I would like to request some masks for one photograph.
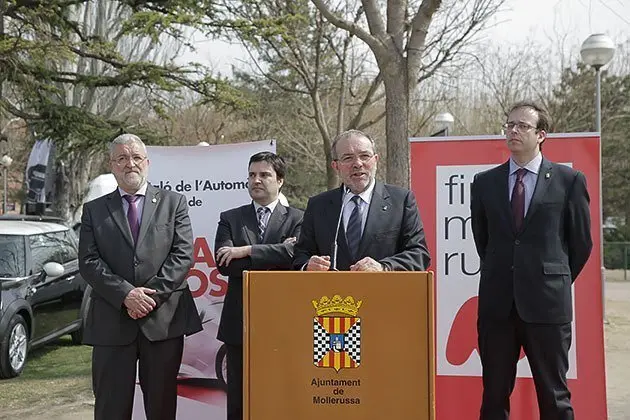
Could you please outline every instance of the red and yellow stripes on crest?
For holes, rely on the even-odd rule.
[[[359,318],[353,317],[318,317],[318,320],[321,326],[330,334],[345,334],[357,320]]]
[[[320,367],[333,367],[337,372],[342,368],[353,368],[357,367],[357,363],[350,357],[348,353],[344,351],[340,352],[335,352],[330,349],[317,364]],[[330,334],[345,334],[356,322],[359,319],[355,317],[318,317],[319,324]]]
[[[335,352],[331,350],[317,363],[318,367],[333,367],[337,372],[342,368],[353,368],[357,367],[356,362],[349,356],[347,352]]]

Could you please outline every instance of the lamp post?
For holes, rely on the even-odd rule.
[[[8,183],[8,168],[12,163],[13,159],[9,155],[5,154],[0,159],[0,166],[2,167],[3,185],[3,205],[2,210],[5,215],[7,211],[7,205]]]
[[[434,118],[434,121],[437,127],[436,127],[438,131],[431,136],[434,136],[438,135],[443,136],[448,136],[453,129],[454,123],[454,119],[453,115],[448,112],[438,113]]]
[[[599,187],[600,225],[600,242],[601,276],[602,300],[603,316],[606,321],[605,310],[605,275],[603,237],[603,210],[602,169],[603,163],[601,129],[601,68],[611,61],[615,52],[615,45],[611,38],[604,34],[599,33],[590,35],[583,43],[580,50],[581,57],[584,63],[594,68],[596,72],[596,131],[600,134],[599,151]]]

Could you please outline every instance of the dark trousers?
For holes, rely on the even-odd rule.
[[[135,388],[137,363],[140,386],[143,393],[145,413],[148,420],[172,420],[176,419],[177,395],[177,385],[176,380],[183,352],[183,337],[155,342],[148,341],[141,332],[133,343],[123,346],[94,346],[92,354],[92,375],[95,398],[95,420],[131,420]]]
[[[227,377],[228,381],[227,388],[227,420],[243,420],[243,345],[236,345],[226,344],[227,352]]]
[[[483,393],[480,420],[505,420],[509,419],[510,403],[509,399],[515,384],[518,358],[522,347],[529,361],[535,386],[541,420],[574,420],[574,414],[570,399],[571,394],[567,386],[566,376],[568,369],[568,353],[571,343],[572,336],[570,323],[560,324],[536,324],[523,322],[514,306],[509,318],[503,320],[479,318],[478,323],[478,342],[483,372]]]

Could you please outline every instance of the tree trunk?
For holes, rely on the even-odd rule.
[[[326,122],[325,113],[318,90],[312,90],[311,95],[312,103],[314,111],[316,124],[322,136],[326,162],[326,170],[327,186],[329,190],[339,186],[339,180],[336,172],[331,165],[332,160],[331,147],[332,140],[330,136]]]
[[[81,208],[83,198],[86,192],[88,184],[92,177],[92,172],[93,164],[95,160],[93,155],[89,151],[84,151],[58,160],[56,166],[55,195],[53,207],[54,213],[70,222],[74,222],[75,216]]]
[[[409,188],[410,168],[408,133],[409,96],[406,66],[399,60],[398,64],[391,61],[385,66],[379,65],[383,71],[383,81],[386,94],[386,124],[387,164],[386,179],[388,183]]]

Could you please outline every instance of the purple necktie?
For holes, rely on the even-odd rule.
[[[519,168],[516,172],[517,177],[514,186],[511,199],[511,205],[514,223],[516,228],[517,233],[521,229],[524,218],[525,208],[525,186],[523,182],[523,176],[527,173],[527,169],[523,168]]]
[[[132,235],[133,236],[134,244],[137,242],[139,231],[139,226],[136,202],[141,195],[124,195],[124,197],[127,201],[129,203],[129,207],[127,213],[127,217]]]

